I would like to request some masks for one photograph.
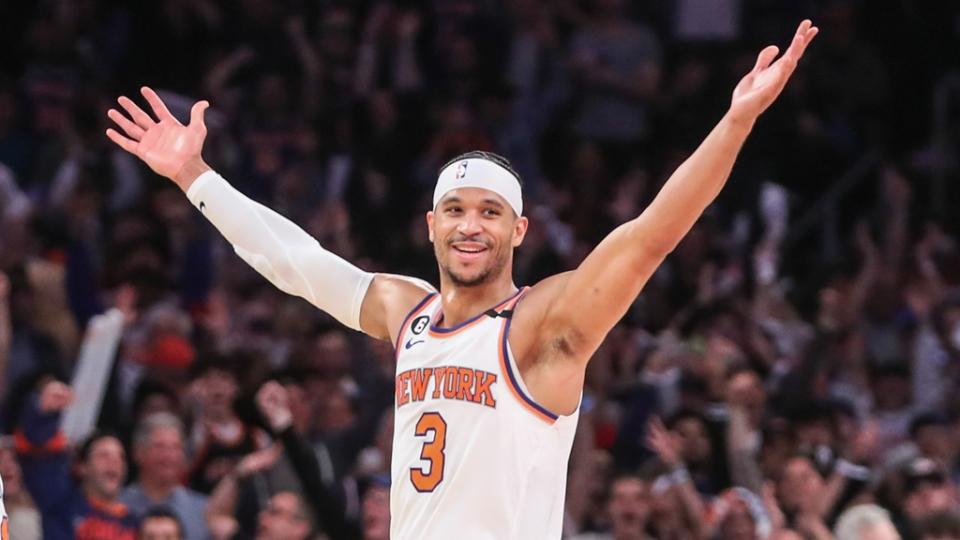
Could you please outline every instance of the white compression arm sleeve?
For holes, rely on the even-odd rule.
[[[197,178],[187,191],[188,198],[233,246],[235,251],[240,257],[277,287],[287,293],[302,297],[350,328],[360,330],[360,313],[363,300],[374,275],[366,272],[322,248],[319,242],[293,223],[277,213],[243,195],[214,171],[207,171]]]

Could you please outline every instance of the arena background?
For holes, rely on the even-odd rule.
[[[960,2],[868,0],[432,0],[361,1],[51,0],[0,3],[0,387],[4,434],[0,462],[13,539],[83,537],[65,518],[65,493],[89,498],[91,482],[126,484],[129,519],[88,538],[125,538],[158,498],[166,498],[191,538],[293,538],[309,522],[315,537],[386,539],[394,358],[390,347],[345,330],[303,301],[283,295],[244,264],[176,188],[109,143],[105,113],[119,95],[137,96],[140,84],[155,87],[181,119],[198,98],[211,101],[205,158],[238,188],[301,225],[329,249],[372,271],[403,273],[438,282],[423,219],[439,166],[463,150],[484,149],[507,156],[523,177],[531,230],[515,257],[517,285],[571,268],[615,225],[637,215],[724,112],[735,84],[765,44],[785,45],[801,18],[811,18],[822,30],[778,102],[758,122],[722,195],[655,276],[591,362],[570,470],[565,529],[572,539],[796,538],[829,539],[843,509],[870,501],[886,509],[903,538],[960,538],[960,461],[960,311],[957,201],[960,140]],[[129,467],[92,472],[76,445],[36,445],[37,426],[55,423],[69,396],[68,383],[101,432],[114,433],[126,447]],[[285,386],[294,427],[277,434],[256,394],[270,378]],[[74,375],[82,351],[107,379]],[[69,510],[90,521],[98,509],[77,499]],[[854,517],[879,524],[885,515],[862,505]],[[75,442],[95,426],[77,419]],[[104,327],[101,337],[84,333],[93,320]]]

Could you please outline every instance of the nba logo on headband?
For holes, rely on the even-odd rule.
[[[517,216],[521,216],[523,208],[521,187],[518,179],[515,174],[494,162],[479,158],[468,158],[448,165],[441,171],[434,190],[433,205],[434,210],[441,199],[448,191],[464,188],[479,188],[489,190],[503,197],[509,205],[515,212]]]

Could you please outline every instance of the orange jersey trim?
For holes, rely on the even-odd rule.
[[[529,396],[525,394],[519,384],[511,367],[508,356],[508,346],[509,328],[513,317],[509,317],[502,323],[499,335],[499,359],[503,376],[511,392],[521,405],[541,420],[552,425],[560,417],[541,406]],[[516,305],[523,296],[519,294],[507,301],[513,300],[511,308]],[[526,287],[519,292],[526,292]]]
[[[87,500],[91,507],[112,516],[112,517],[119,518],[125,517],[128,513],[128,507],[124,504],[117,501],[111,502],[92,497],[88,497]]]
[[[14,434],[14,446],[17,453],[26,455],[35,454],[58,453],[65,452],[68,446],[65,434],[60,430],[42,446],[35,446],[29,441],[22,431],[18,429]]]
[[[517,298],[525,289],[522,288],[498,304],[461,323],[450,328],[442,328],[437,326],[443,322],[443,317],[442,309],[437,311],[436,320],[431,322],[429,329],[429,334],[434,337],[439,338],[448,338],[460,333],[482,321],[484,316],[488,312],[492,310],[496,311]]]

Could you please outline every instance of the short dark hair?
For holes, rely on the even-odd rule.
[[[628,471],[619,471],[611,477],[606,488],[606,501],[609,502],[613,495],[615,486],[620,482],[631,481],[639,482],[646,487],[650,487],[650,481],[636,471]]]
[[[480,159],[492,162],[502,167],[512,174],[523,188],[523,182],[518,172],[513,167],[508,159],[496,153],[487,151],[476,150],[464,153],[457,156],[445,163],[438,172],[438,174],[452,164],[467,159]]]
[[[156,506],[150,508],[146,514],[142,518],[140,522],[140,531],[142,534],[146,522],[151,519],[169,519],[175,522],[177,529],[178,536],[183,539],[184,535],[184,530],[182,522],[179,518],[169,507],[163,506]]]
[[[138,417],[143,406],[148,398],[154,395],[161,395],[169,399],[174,404],[179,404],[179,397],[175,391],[167,385],[155,379],[146,378],[142,380],[136,389],[133,401],[133,409],[134,417]]]
[[[674,430],[680,422],[687,420],[694,420],[699,422],[706,428],[708,423],[706,417],[701,413],[692,409],[681,409],[667,418],[664,423],[665,427],[671,430]]]
[[[81,463],[85,463],[89,458],[95,444],[103,439],[112,438],[118,441],[123,446],[122,440],[115,434],[108,431],[96,430],[85,439],[79,448],[77,456]]]
[[[239,377],[236,360],[219,354],[209,354],[200,357],[197,361],[193,362],[188,371],[188,377],[191,381],[199,379],[212,371],[219,371],[227,374],[239,381]]]
[[[926,412],[915,416],[911,421],[909,428],[910,438],[915,439],[919,431],[925,428],[935,426],[940,426],[940,427],[949,425],[950,419],[944,414],[936,412]]]

